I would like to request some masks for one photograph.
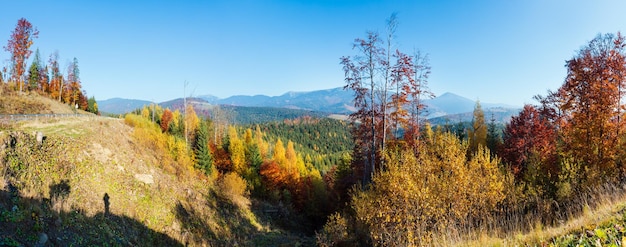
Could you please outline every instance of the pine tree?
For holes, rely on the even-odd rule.
[[[196,137],[195,146],[194,150],[196,157],[196,168],[200,169],[207,175],[211,175],[213,168],[213,160],[208,147],[208,129],[206,121],[201,121],[197,130]]]
[[[29,72],[28,77],[28,90],[36,90],[39,85],[42,76],[43,68],[41,61],[39,49],[37,49],[34,57],[28,72]]]
[[[91,112],[95,114],[99,114],[98,106],[96,100],[94,96],[93,96],[88,99],[88,111]]]
[[[492,113],[490,121],[487,127],[487,139],[486,141],[487,147],[491,152],[491,156],[495,155],[502,143],[501,131],[499,130],[497,125],[496,122],[495,115]]]

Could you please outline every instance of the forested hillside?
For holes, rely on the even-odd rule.
[[[302,117],[304,118],[288,119],[281,122],[275,122],[257,125],[264,132],[269,140],[276,140],[280,139],[284,142],[289,140],[294,142],[296,151],[304,155],[305,159],[312,163],[314,167],[324,173],[328,171],[332,166],[337,164],[352,151],[353,145],[350,129],[350,124],[344,121],[327,118],[320,118]]]

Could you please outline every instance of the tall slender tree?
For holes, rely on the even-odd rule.
[[[479,101],[477,101],[473,112],[472,127],[471,131],[469,133],[470,142],[470,146],[468,151],[470,152],[470,156],[477,152],[480,146],[486,147],[487,132],[487,128],[484,115],[484,111],[483,111]]]
[[[207,175],[211,175],[213,168],[213,160],[211,154],[209,150],[208,141],[209,136],[208,135],[208,125],[205,121],[201,121],[197,129],[195,145],[194,150],[196,158],[196,167],[201,170]],[[167,110],[166,111],[170,112],[171,117],[171,111]]]
[[[414,146],[419,135],[419,114],[424,107],[421,96],[428,95],[425,85],[431,70],[426,57],[416,57],[420,63],[415,65],[412,57],[393,49],[395,34],[398,24],[397,17],[394,13],[387,21],[387,37],[384,41],[377,32],[368,32],[365,39],[356,39],[352,48],[358,50],[358,55],[353,57],[346,56],[341,58],[346,84],[344,88],[354,92],[354,102],[356,110],[350,117],[353,122],[358,123],[353,130],[355,145],[353,165],[362,176],[362,182],[365,184],[369,183],[372,173],[384,166],[384,160],[381,154],[385,152],[387,142],[400,137],[400,129],[405,129],[405,139],[409,140],[409,144]],[[416,109],[409,112],[405,109],[410,104],[414,105]],[[392,135],[387,134],[392,131]]]
[[[12,71],[12,80],[18,84],[19,91],[23,91],[24,75],[26,68],[26,62],[32,53],[30,49],[33,43],[33,39],[38,37],[39,32],[29,21],[24,18],[20,18],[7,44],[4,48],[7,52],[11,53]]]
[[[356,39],[353,48],[359,49],[360,55],[353,59],[350,57],[342,57],[341,62],[345,75],[346,86],[344,88],[354,91],[355,96],[354,103],[357,110],[349,116],[352,121],[360,123],[354,131],[354,135],[357,141],[355,148],[355,153],[359,153],[356,157],[361,157],[365,160],[355,160],[355,161],[364,163],[362,171],[364,183],[368,183],[371,176],[375,169],[378,147],[376,126],[378,121],[379,102],[376,102],[375,91],[377,87],[377,81],[376,76],[383,51],[379,46],[382,41],[377,33],[368,31],[366,39]]]
[[[498,128],[496,121],[494,112],[493,114],[492,112],[490,120],[487,127],[487,136],[486,143],[487,147],[491,152],[492,156],[494,156],[498,151],[502,143],[501,131]]]
[[[80,71],[78,65],[78,61],[75,57],[72,62],[68,65],[67,74],[67,97],[66,103],[67,103],[73,106],[78,103],[79,97],[80,99],[81,90]]]
[[[29,66],[28,83],[28,90],[34,90],[41,86],[40,82],[42,78],[43,68],[41,61],[39,49],[37,49],[34,57],[30,67]]]
[[[49,60],[48,65],[50,69],[50,82],[49,93],[52,98],[57,98],[60,102],[62,99],[64,84],[64,79],[60,69],[59,62],[59,55],[58,51],[51,54]]]

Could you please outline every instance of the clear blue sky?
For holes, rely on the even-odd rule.
[[[288,91],[310,91],[344,86],[343,75],[339,60],[341,56],[355,54],[350,45],[355,38],[364,36],[367,30],[384,31],[385,20],[394,12],[398,13],[400,25],[397,33],[400,50],[410,53],[415,48],[430,54],[432,68],[431,89],[437,95],[450,92],[481,101],[517,105],[534,102],[532,96],[561,86],[566,73],[564,62],[572,57],[579,48],[600,33],[626,31],[626,1],[546,1],[542,0],[444,1],[360,1],[356,0],[294,1],[114,1],[3,1],[0,17],[0,44],[5,45],[19,18],[25,17],[40,30],[40,38],[36,39],[33,48],[39,48],[45,61],[54,50],[59,50],[62,65],[68,64],[73,57],[78,58],[84,90],[100,100],[116,97],[163,101],[183,96],[183,81],[189,81],[188,94],[199,95],[210,94],[223,98],[233,95],[279,95]],[[0,53],[0,65],[7,66],[9,54],[2,49]]]

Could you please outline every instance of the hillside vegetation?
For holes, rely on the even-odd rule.
[[[73,114],[77,113],[86,114],[86,112],[81,110],[77,110],[68,105],[60,104],[56,100],[41,96],[34,92],[19,95],[16,93],[4,93],[0,99],[0,114]]]
[[[0,169],[3,173],[0,179],[0,221],[3,226],[0,230],[0,245],[33,245],[39,242],[56,245],[138,245],[142,246],[209,245],[294,245],[307,243],[311,241],[273,227],[262,209],[265,204],[254,201],[250,204],[244,194],[241,198],[225,192],[227,187],[191,167],[181,166],[179,162],[167,159],[162,153],[136,138],[137,127],[133,128],[120,119],[102,118],[64,118],[41,121],[26,121],[6,127],[0,133]],[[45,140],[40,144],[36,142],[35,132],[44,132]]]

